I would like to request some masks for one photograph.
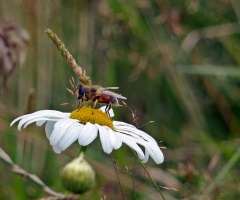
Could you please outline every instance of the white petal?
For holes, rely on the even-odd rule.
[[[42,121],[37,121],[36,124],[37,126],[41,126],[48,120],[40,120]],[[24,127],[25,129],[25,126]]]
[[[42,126],[45,122],[50,120],[51,121],[56,121],[56,119],[52,120],[52,119],[45,118],[39,117],[41,118],[35,118],[31,120],[29,120],[29,121],[25,123],[23,128],[25,128],[30,124],[34,122],[36,122],[37,126]]]
[[[122,145],[122,142],[118,135],[117,135],[115,131],[114,131],[108,127],[107,128],[109,129],[109,133],[111,144],[111,145],[115,150],[119,149]]]
[[[102,145],[103,151],[108,154],[110,154],[112,152],[113,148],[111,145],[111,142],[109,132],[107,128],[109,127],[106,128],[106,126],[101,126],[97,124],[95,125],[97,126],[99,130],[99,134]]]
[[[57,122],[55,121],[47,121],[47,122],[45,126],[45,130],[47,138],[50,140],[50,137],[53,131],[55,123]]]
[[[109,111],[109,113],[110,117],[114,117],[114,113],[112,107]],[[104,106],[100,108],[101,111],[105,113],[106,111],[106,106]]]
[[[149,144],[151,145],[147,145],[146,148],[146,152],[148,151],[153,160],[158,164],[162,163],[164,161],[164,157],[162,152],[156,143],[155,145],[153,144]]]
[[[124,130],[120,129],[119,129],[115,127],[115,131],[119,132],[120,133],[125,135],[130,136],[134,139],[134,138],[139,139],[145,141],[143,138],[129,131]]]
[[[53,146],[57,144],[68,128],[69,127],[75,123],[78,123],[77,120],[71,119],[61,119],[57,121],[54,126],[54,129],[50,137],[50,144]]]
[[[116,126],[124,126],[131,127],[137,129],[134,125],[123,122],[119,121],[113,121],[114,128]]]
[[[137,136],[135,137],[139,136],[144,139],[148,141],[151,141],[156,142],[154,138],[151,137],[151,136],[144,132],[138,129],[128,126],[115,126],[115,129],[120,132],[124,132],[130,135]]]
[[[66,132],[60,140],[58,144],[62,151],[66,150],[69,146],[77,140],[82,129],[84,125],[83,125],[79,123],[76,123],[74,124],[68,128]]]
[[[145,156],[143,160],[142,159],[142,163],[146,163],[148,161],[149,157],[149,151],[145,150]]]
[[[51,119],[68,118],[70,115],[70,113],[63,113],[59,111],[49,110],[42,110],[40,111],[34,112],[34,113],[21,116],[12,121],[10,125],[11,126],[16,122],[19,120],[20,120],[18,127],[18,128],[20,131],[23,124],[30,120],[32,120],[38,118],[44,118]],[[38,121],[37,119],[36,121]]]
[[[21,116],[17,118],[10,123],[10,127],[16,122],[24,117],[26,115],[22,116]]]
[[[19,122],[18,126],[18,130],[21,130],[22,126],[28,121],[38,118],[39,117],[31,114],[28,115],[22,118]]]
[[[123,134],[117,133],[120,138],[121,138],[122,142],[126,144],[134,150],[136,151],[140,159],[143,160],[144,158],[144,154],[141,148],[137,145],[135,140],[137,139],[134,139],[130,136],[125,135]]]
[[[149,155],[150,155],[154,161],[158,164],[162,163],[164,159],[163,155],[161,151],[156,142],[154,142],[150,141],[150,142],[139,139],[136,139],[135,142],[143,146],[144,148],[145,146],[145,154],[146,154],[142,162],[144,163],[148,161]]]
[[[43,119],[45,119],[47,118],[35,118],[30,120],[29,120],[24,124],[23,128],[25,128],[32,123],[35,122],[38,124],[39,124],[39,122],[43,121],[43,120],[45,121],[43,122],[47,121]],[[20,124],[20,123],[19,122],[19,124]]]
[[[58,145],[59,144],[54,145],[53,148],[54,152],[60,154],[61,152],[61,150],[59,146]]]
[[[41,117],[45,117],[60,118],[69,118],[69,117],[71,113],[66,113],[58,111],[52,110],[39,110],[41,111],[37,111],[31,114]]]
[[[97,127],[89,122],[82,128],[82,130],[79,135],[78,141],[80,145],[86,146],[88,145],[97,137],[98,129]]]
[[[163,153],[161,151],[156,142],[151,136],[144,132],[131,126],[128,126],[122,122],[120,126],[119,123],[115,123],[115,126],[114,124],[115,131],[119,132],[122,135],[120,136],[124,135],[133,138],[135,142],[145,147],[145,154],[144,158],[142,162],[144,163],[148,161],[149,155],[150,155],[154,161],[158,164],[162,163],[164,159]]]

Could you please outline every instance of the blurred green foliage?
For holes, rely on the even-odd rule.
[[[68,79],[75,75],[43,31],[49,27],[60,37],[79,65],[83,67],[92,78],[92,83],[104,86],[120,86],[119,93],[128,98],[126,103],[138,115],[138,125],[145,131],[167,148],[164,152],[165,162],[161,165],[156,165],[150,160],[147,168],[159,185],[176,188],[180,191],[162,189],[166,199],[236,199],[240,196],[239,181],[239,154],[240,110],[239,103],[240,97],[239,38],[240,3],[236,0],[214,0],[210,1],[192,0],[177,1],[173,0],[104,0],[92,1],[82,0],[56,1],[44,0],[40,1],[20,0],[6,1],[0,0],[0,22],[12,22],[22,26],[29,32],[31,39],[26,62],[22,66],[18,66],[12,77],[8,81],[8,89],[0,94],[0,145],[16,163],[26,170],[39,176],[45,183],[56,191],[65,192],[60,183],[59,171],[66,163],[78,155],[79,146],[73,145],[61,155],[54,154],[44,134],[44,130],[32,126],[21,132],[16,131],[16,126],[9,128],[10,121],[19,115],[41,109],[52,109],[70,112],[78,103],[64,88],[69,87]],[[160,199],[160,196],[151,184],[127,147],[122,148],[110,154],[118,165],[118,171],[126,199]],[[106,199],[122,199],[117,177],[108,175],[109,171],[115,172],[109,157],[102,152],[100,144],[96,141],[87,151],[87,156],[98,174],[98,184],[94,190],[85,195],[84,199],[100,199],[106,195]],[[12,173],[7,164],[1,163],[0,199],[35,199],[46,196],[40,187],[31,182]],[[116,114],[115,120],[120,120],[129,123],[133,121],[131,111],[125,107],[119,107],[114,110]],[[134,167],[135,181],[144,182],[139,186],[133,185],[131,172]],[[27,105],[31,90],[34,97],[33,107]],[[71,103],[66,106],[59,105],[66,102]],[[149,125],[148,121],[156,121]]]

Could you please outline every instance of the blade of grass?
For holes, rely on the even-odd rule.
[[[201,199],[205,199],[205,197],[211,193],[215,188],[220,181],[221,180],[224,178],[234,165],[238,160],[240,157],[240,148],[238,148],[238,149],[228,162],[222,169],[219,173],[214,179],[212,182],[207,188],[203,194]]]
[[[177,72],[193,75],[210,76],[219,76],[231,78],[239,78],[240,76],[240,71],[238,66],[226,66],[200,65],[178,65],[176,68]]]

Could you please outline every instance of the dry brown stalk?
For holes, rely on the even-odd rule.
[[[19,166],[15,164],[6,152],[0,147],[0,158],[5,162],[10,165],[11,165],[12,169],[11,167],[12,172],[13,172],[27,178],[35,183],[40,186],[41,186],[44,192],[50,195],[50,197],[42,198],[42,200],[52,199],[53,200],[74,200],[79,198],[79,195],[65,195],[61,193],[56,192],[45,184],[41,179],[34,174],[29,173],[23,169]]]

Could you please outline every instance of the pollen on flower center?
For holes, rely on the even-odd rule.
[[[85,123],[89,122],[93,124],[98,124],[103,126],[107,126],[112,129],[114,129],[114,127],[111,118],[105,113],[98,109],[94,109],[90,107],[84,106],[79,109],[74,110],[71,114],[70,117],[72,119],[77,119],[83,124],[87,124]]]

